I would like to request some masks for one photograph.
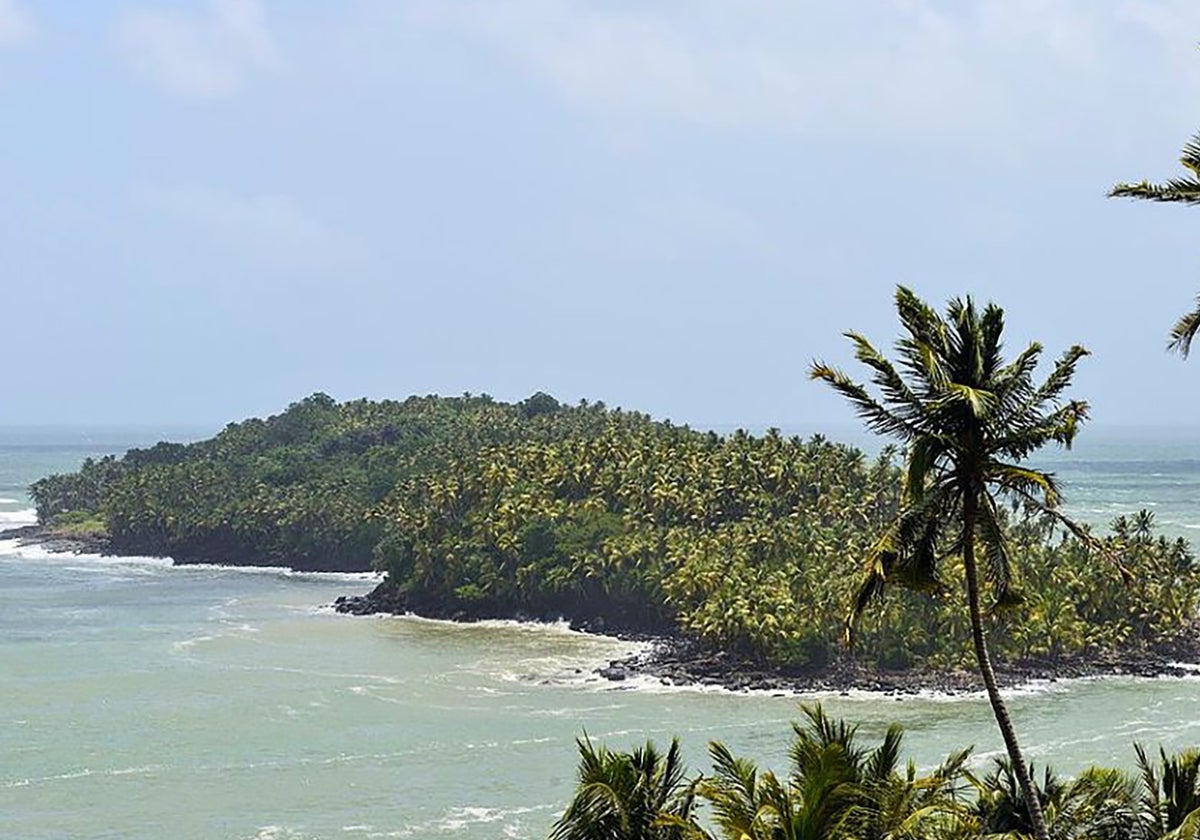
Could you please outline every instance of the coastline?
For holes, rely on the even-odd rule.
[[[658,622],[637,622],[598,615],[572,617],[482,610],[469,613],[460,607],[448,609],[432,603],[413,604],[384,581],[364,595],[339,596],[330,606],[338,613],[353,615],[408,615],[466,623],[495,619],[542,623],[567,621],[571,630],[628,641],[651,642],[648,650],[596,667],[595,674],[615,684],[646,678],[666,686],[685,687],[689,686],[788,694],[871,692],[886,696],[907,696],[928,693],[955,695],[976,693],[984,689],[977,673],[969,669],[952,670],[914,669],[899,671],[866,667],[842,657],[819,669],[790,669],[763,665],[704,644]],[[1005,688],[1015,688],[1039,682],[1098,677],[1177,678],[1200,675],[1200,669],[1182,663],[1200,663],[1200,627],[1190,635],[1166,641],[1158,648],[1098,652],[1090,655],[997,664],[997,677]],[[17,540],[20,546],[37,546],[51,553],[121,556],[104,537],[65,533],[34,524],[0,530],[0,540]],[[231,567],[262,566],[258,564],[237,562],[218,564]],[[176,565],[195,565],[185,560]]]
[[[978,673],[969,669],[954,670],[914,669],[899,671],[870,668],[842,657],[824,668],[803,670],[779,668],[740,658],[681,634],[671,628],[626,627],[610,622],[576,618],[569,620],[570,629],[624,640],[652,643],[648,651],[613,660],[595,670],[597,675],[616,684],[642,677],[673,687],[708,687],[732,690],[790,694],[870,692],[889,697],[929,693],[960,695],[981,692],[984,688]],[[1125,651],[1103,651],[1090,655],[997,664],[996,674],[1003,687],[1012,689],[1035,683],[1096,677],[1177,678],[1200,675],[1200,626],[1187,637],[1165,641],[1158,649],[1133,649]],[[337,612],[353,615],[416,615],[424,618],[468,622],[498,618],[540,622],[562,620],[563,616],[468,614],[459,609],[448,611],[410,603],[385,581],[363,596],[340,596],[332,606]]]
[[[30,524],[0,530],[0,540],[16,540],[20,546],[38,546],[49,552],[59,554],[94,554],[104,556],[114,556],[108,537],[103,536],[85,535],[52,529],[39,524]]]

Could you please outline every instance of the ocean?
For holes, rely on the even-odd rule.
[[[869,738],[896,720],[907,726],[907,752],[929,766],[953,749],[974,743],[979,765],[1002,750],[987,703],[980,697],[842,695],[801,697],[664,687],[645,679],[613,684],[593,676],[595,666],[637,649],[635,644],[574,633],[563,627],[494,622],[460,626],[408,617],[340,617],[328,607],[337,595],[368,592],[376,580],[370,575],[295,574],[284,570],[173,566],[164,559],[56,555],[0,541],[0,836],[30,840],[71,838],[291,840],[385,838],[542,838],[572,791],[578,736],[625,748],[651,737],[663,746],[678,734],[691,767],[706,770],[705,744],[714,738],[780,769],[800,702],[820,699],[834,713],[858,721]],[[1092,762],[1130,766],[1133,740],[1170,749],[1200,745],[1200,679],[1105,678],[1036,684],[1011,692],[1012,716],[1034,762],[1069,774]],[[1146,507],[1168,535],[1190,537],[1200,530],[1200,433],[1141,429],[1086,433],[1075,451],[1041,459],[1064,483],[1070,512],[1099,525]],[[33,521],[25,487],[43,474],[74,468],[82,459],[155,442],[153,429],[96,433],[59,429],[0,433],[0,527]]]

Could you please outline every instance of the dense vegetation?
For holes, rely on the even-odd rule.
[[[577,791],[552,831],[551,840],[852,840],[1021,840],[1033,832],[1021,790],[1006,759],[994,759],[987,772],[969,770],[969,749],[949,755],[939,766],[923,772],[902,759],[903,733],[899,726],[890,726],[879,745],[866,746],[853,726],[829,718],[819,707],[804,708],[805,722],[794,725],[787,773],[777,775],[733,754],[718,741],[710,744],[711,774],[687,778],[677,741],[663,754],[651,743],[630,752],[611,751],[581,739]],[[1035,794],[1041,803],[1050,837],[1083,840],[1191,840],[1200,835],[1200,751],[1153,755],[1135,745],[1137,773],[1095,766],[1067,781],[1046,768],[1038,778]]]
[[[544,394],[514,405],[479,397],[414,397],[402,402],[335,402],[318,394],[273,417],[232,424],[212,439],[187,445],[167,444],[87,463],[76,474],[46,477],[31,488],[42,522],[103,520],[116,552],[171,555],[177,559],[290,565],[301,569],[383,569],[411,608],[435,615],[600,616],[613,626],[679,630],[754,659],[785,666],[815,667],[845,655],[838,641],[863,555],[898,508],[899,473],[891,450],[872,460],[855,449],[823,440],[701,432],[598,405],[563,406]],[[1200,597],[1200,578],[1186,545],[1155,536],[1149,515],[1124,522],[1105,541],[1124,557],[1133,582],[1127,586],[1048,521],[1016,512],[1005,524],[1013,554],[1023,561],[1010,589],[1024,596],[1017,610],[995,614],[988,636],[999,659],[1052,658],[1116,647],[1128,648],[1166,641],[1186,629]],[[866,663],[892,667],[954,667],[970,660],[970,643],[958,565],[950,564],[938,592],[897,592],[862,622],[854,655]]]

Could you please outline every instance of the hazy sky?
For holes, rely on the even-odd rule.
[[[317,389],[341,399],[471,391],[516,400],[540,388],[572,401],[584,396],[697,424],[826,425],[851,419],[840,400],[804,376],[813,357],[846,363],[845,329],[858,329],[886,346],[898,335],[890,295],[900,282],[938,303],[965,292],[1003,304],[1014,345],[1037,337],[1053,356],[1075,341],[1091,348],[1074,393],[1091,401],[1097,423],[1195,423],[1200,416],[1200,357],[1186,363],[1164,352],[1167,329],[1200,289],[1200,209],[1105,200],[1115,180],[1175,176],[1179,148],[1200,125],[1200,4],[1192,0],[878,0],[849,3],[808,0],[381,0],[377,2],[0,0],[0,240],[6,364],[0,423],[208,423],[273,412]]]

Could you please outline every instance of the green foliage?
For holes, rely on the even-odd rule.
[[[86,511],[71,511],[53,516],[47,524],[49,530],[54,536],[69,539],[82,539],[107,537],[107,526],[103,518],[94,513]]]
[[[580,757],[576,795],[551,832],[551,840],[681,840],[694,835],[698,829],[691,816],[694,799],[692,786],[685,783],[679,743],[675,739],[665,754],[659,752],[651,742],[628,753],[610,751],[602,746],[597,748],[585,737],[577,741]]]
[[[819,706],[803,707],[804,721],[793,725],[787,772],[779,775],[733,753],[719,741],[709,744],[712,772],[688,780],[678,762],[676,742],[665,759],[651,744],[625,754],[581,740],[577,792],[552,832],[552,840],[604,838],[693,838],[697,840],[1026,840],[1032,831],[1024,796],[1007,759],[994,759],[985,773],[968,770],[970,747],[953,753],[934,769],[919,773],[914,762],[903,760],[903,729],[891,725],[877,744],[864,744],[856,727],[827,716]],[[1068,781],[1045,768],[1034,785],[1052,837],[1064,840],[1194,840],[1200,836],[1200,750],[1187,750],[1151,759],[1142,747],[1134,745],[1138,772],[1090,766]]]
[[[87,511],[105,519],[115,550],[204,560],[281,564],[304,568],[368,568],[380,538],[381,522],[370,514],[403,479],[439,468],[457,454],[512,440],[551,438],[602,423],[599,410],[581,408],[529,419],[519,407],[497,404],[489,396],[453,398],[413,397],[403,402],[363,400],[339,404],[321,393],[291,405],[282,415],[231,424],[213,439],[186,445],[166,443],[126,453],[125,457],[86,461],[77,473],[51,476],[34,483],[30,491],[43,524],[67,511]]]

